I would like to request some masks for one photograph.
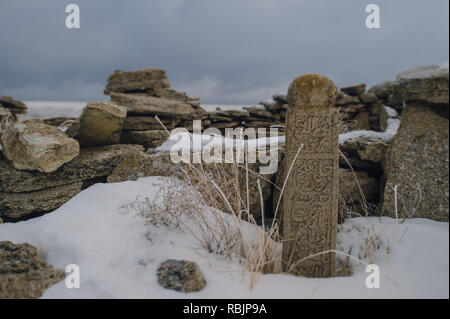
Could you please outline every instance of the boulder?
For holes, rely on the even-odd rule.
[[[195,111],[192,106],[182,101],[173,100],[157,98],[149,96],[131,94],[111,93],[111,100],[116,103],[123,106],[127,109],[129,115],[132,116],[133,114],[154,116],[155,115],[180,119],[185,119],[194,118]]]
[[[394,107],[395,109],[400,110],[410,103],[417,104],[425,104],[431,107],[434,111],[448,119],[449,109],[449,76],[448,69],[442,69],[437,66],[431,66],[427,67],[420,67],[398,74],[391,88],[391,94],[389,100],[389,105]]]
[[[148,131],[123,131],[121,139],[121,144],[136,144],[144,146],[145,149],[151,148],[155,148],[163,144],[169,137],[168,133],[164,130],[150,130]]]
[[[57,128],[46,124],[40,120],[26,120],[11,127],[3,132],[1,142],[5,157],[12,162],[15,168],[19,170],[36,170],[48,173],[57,170],[59,167],[75,158],[79,153],[79,145],[77,141],[67,136]]]
[[[165,71],[161,69],[153,68],[148,68],[148,69],[129,71],[115,71],[108,79],[107,85],[104,93],[108,95],[114,92],[121,93],[130,93],[145,92],[150,89],[159,88],[170,88],[170,83],[167,78]]]
[[[2,241],[0,244],[0,299],[20,299],[38,298],[42,296],[46,289],[64,279],[65,275],[64,271],[55,269],[38,256],[36,248],[27,243],[21,244],[17,244],[7,241]]]
[[[206,282],[197,264],[194,262],[182,260],[174,260],[170,259],[163,262],[159,267],[157,271],[158,282],[162,287],[185,293],[200,291],[206,286]]]
[[[385,176],[385,183],[383,197],[382,211],[389,216],[395,216],[395,204],[394,189],[397,185],[397,201],[398,217],[403,218],[410,217],[427,218],[435,220],[448,222],[449,218],[449,120],[435,113],[432,107],[409,103],[403,112],[400,127],[398,132],[389,145],[383,165]]]
[[[80,115],[78,131],[75,137],[83,147],[117,144],[120,142],[120,138],[123,125],[127,112],[124,107],[108,102],[89,102],[83,110],[82,114]]]
[[[366,86],[365,84],[360,84],[351,86],[343,87],[339,90],[350,96],[356,96],[361,95],[365,92]]]
[[[385,140],[375,137],[365,137],[360,137],[349,139],[340,145],[341,152],[345,155],[346,159],[342,157],[340,159],[340,164],[344,166],[348,166],[347,159],[353,168],[370,168],[374,170],[380,170],[382,162],[384,158],[388,144]]]

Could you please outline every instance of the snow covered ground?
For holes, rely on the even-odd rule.
[[[352,246],[352,255],[358,256],[369,234],[377,234],[379,249],[375,251],[373,263],[379,265],[381,272],[381,287],[377,289],[367,289],[365,283],[366,277],[365,266],[354,263],[355,271],[353,276],[327,279],[310,279],[278,274],[260,276],[254,288],[250,290],[249,275],[242,275],[242,265],[237,262],[228,262],[219,256],[208,254],[189,233],[145,225],[143,219],[132,212],[127,212],[119,207],[134,200],[138,195],[154,197],[164,179],[157,177],[146,177],[138,180],[112,184],[96,184],[85,190],[52,213],[20,223],[0,225],[0,240],[8,240],[18,243],[27,242],[37,247],[41,256],[55,267],[63,269],[70,264],[76,264],[80,266],[81,284],[80,289],[68,289],[63,281],[48,289],[42,298],[265,298],[449,298],[449,224],[422,219],[412,219],[400,224],[392,218],[357,218],[346,221],[339,233],[339,244],[345,252]],[[197,261],[207,281],[207,287],[200,292],[185,294],[165,289],[157,284],[156,270],[160,263],[169,258]],[[254,226],[247,225],[246,230],[251,237]]]

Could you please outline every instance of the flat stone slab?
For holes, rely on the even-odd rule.
[[[170,87],[170,83],[164,70],[155,68],[150,68],[146,69],[129,71],[116,70],[108,79],[107,85],[105,90],[105,94],[109,94],[114,92],[123,93],[144,92],[149,89],[168,88]]]
[[[185,119],[194,118],[195,112],[194,108],[190,105],[182,101],[165,99],[143,95],[112,93],[111,96],[111,100],[116,103],[123,106],[127,109],[129,115],[136,114],[145,115],[155,115],[175,118],[180,119]]]

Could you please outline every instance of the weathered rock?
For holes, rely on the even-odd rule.
[[[114,92],[123,93],[130,93],[145,92],[150,89],[159,88],[169,88],[170,84],[167,78],[165,71],[161,69],[151,68],[147,69],[130,71],[116,71],[108,78],[108,82],[105,90],[105,94],[109,94]]]
[[[401,109],[406,105],[411,103],[416,104],[425,104],[433,107],[434,111],[448,119],[449,109],[449,76],[448,69],[446,70],[441,69],[437,66],[431,66],[429,67],[420,67],[399,74],[396,79],[391,88],[391,94],[389,100],[389,105],[397,109]]]
[[[79,182],[87,182],[92,180],[105,181],[107,176],[113,173],[114,169],[130,154],[139,153],[143,153],[143,147],[136,145],[112,145],[106,146],[81,149],[80,155],[68,163],[51,173],[45,173],[33,171],[18,171],[0,154],[0,198],[5,197],[4,193],[26,193],[75,184]]]
[[[127,112],[124,107],[108,102],[89,102],[84,109],[79,120],[79,128],[75,138],[79,141],[81,146],[85,147],[92,146],[98,146],[115,144],[119,143],[123,125]]]
[[[397,134],[392,140],[387,151],[385,160],[383,165],[386,182],[384,189],[382,211],[389,216],[395,216],[394,188],[397,184],[398,196],[397,206],[399,218],[411,217],[426,218],[441,221],[449,221],[449,120],[435,113],[431,108],[410,103],[403,112],[400,127]]]
[[[283,230],[284,238],[290,239],[283,242],[282,253],[283,266],[286,271],[295,274],[308,277],[332,277],[336,275],[336,262],[334,250],[336,249],[339,187],[339,152],[338,110],[335,106],[337,90],[333,81],[323,76],[315,74],[309,74],[297,78],[292,82],[288,90],[288,99],[290,107],[286,125],[286,163],[292,163],[299,148],[303,145],[300,157],[293,164],[293,178],[288,178],[283,206]],[[329,253],[310,257],[325,251]]]
[[[128,131],[138,131],[157,130],[161,130],[164,128],[155,117],[143,116],[130,116],[125,119],[125,121],[123,126],[123,130]],[[160,120],[168,130],[173,129],[181,120],[166,118],[160,118]]]
[[[355,168],[370,168],[376,170],[380,170],[382,162],[384,158],[388,144],[385,140],[374,137],[364,137],[353,138],[346,141],[340,145],[340,149],[347,159],[341,158],[339,163],[344,166],[348,165],[347,161]]]
[[[83,183],[81,182],[52,188],[39,191],[19,194],[13,193],[0,193],[0,215],[3,220],[10,222],[14,222],[23,220],[42,215],[58,208],[80,192],[81,192]]]
[[[344,87],[340,89],[340,90],[346,94],[351,96],[355,96],[362,95],[365,91],[366,85],[364,84],[358,84],[360,85],[356,85]]]
[[[16,100],[15,101],[12,97],[6,96],[0,96],[0,106],[7,108],[14,114],[23,114],[27,112],[27,107],[23,102]]]
[[[0,244],[0,299],[38,298],[42,296],[46,289],[64,279],[65,275],[64,271],[55,269],[38,256],[36,248],[28,244],[14,244],[8,241],[2,241]]]
[[[126,144],[136,144],[144,146],[146,149],[151,148],[155,148],[163,144],[168,138],[168,133],[164,130],[151,130],[147,131],[123,131],[121,139],[121,143]]]
[[[352,125],[352,130],[370,130],[369,113],[365,111],[362,111],[358,113],[353,120],[354,122],[353,127]]]
[[[200,291],[206,286],[206,282],[197,264],[193,262],[182,260],[174,260],[167,260],[161,264],[157,271],[158,281],[161,286],[165,288],[186,293]]]
[[[57,128],[47,125],[40,120],[27,120],[10,127],[10,128],[3,132],[1,141],[5,157],[11,161],[16,169],[21,170],[36,170],[49,173],[54,171],[64,164],[70,161],[79,154],[79,145],[77,141],[67,136]]]
[[[129,115],[137,114],[142,115],[144,114],[149,115],[155,115],[169,117],[179,119],[186,119],[193,118],[195,114],[194,108],[190,105],[182,101],[163,99],[142,95],[111,93],[111,100],[116,103],[123,106],[127,109]]]

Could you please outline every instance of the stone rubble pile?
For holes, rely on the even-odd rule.
[[[203,119],[205,112],[200,106],[201,102],[199,98],[192,98],[183,93],[170,88],[170,83],[166,75],[165,71],[160,69],[151,68],[149,69],[130,71],[115,71],[108,79],[105,94],[110,95],[112,102],[125,108],[127,114],[124,120],[121,137],[121,143],[130,144],[140,144],[147,148],[153,148],[158,146],[164,142],[167,138],[167,133],[155,117],[157,115],[168,131],[176,127],[182,127],[190,122],[194,119]]]
[[[134,180],[142,176],[171,175],[179,171],[179,165],[173,164],[166,153],[158,153],[153,150],[166,141],[169,136],[156,118],[156,114],[167,130],[182,126],[192,131],[192,119],[202,120],[203,129],[210,128],[244,127],[265,128],[279,125],[282,135],[288,107],[286,95],[275,95],[272,102],[237,110],[206,112],[200,105],[200,100],[171,89],[165,71],[158,69],[146,69],[128,72],[117,71],[109,77],[105,91],[112,99],[108,102],[89,102],[78,119],[60,118],[26,121],[14,125],[0,136],[3,149],[0,153],[0,218],[7,222],[24,220],[53,211],[84,189],[95,183]],[[394,216],[395,206],[392,190],[396,185],[401,203],[396,203],[400,216],[424,217],[448,221],[448,104],[448,72],[434,66],[405,72],[399,75],[395,81],[382,83],[366,91],[364,84],[341,88],[336,103],[340,116],[346,124],[344,131],[365,130],[365,134],[357,134],[342,142],[339,175],[342,204],[364,206],[370,201],[372,213]],[[277,188],[269,183],[262,183],[265,211],[269,217],[278,199]],[[27,110],[21,103],[10,98],[0,98],[0,114],[15,116]],[[280,145],[278,172],[263,177],[281,187],[284,180],[284,146]],[[251,188],[251,206],[257,220],[260,216],[261,209],[258,189]],[[392,139],[381,136],[388,126],[401,120],[397,135]],[[256,178],[250,183],[256,186]],[[365,195],[361,197],[360,187]]]

